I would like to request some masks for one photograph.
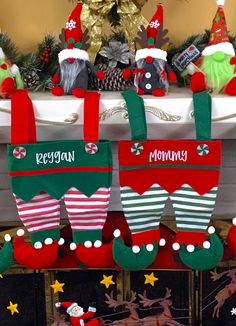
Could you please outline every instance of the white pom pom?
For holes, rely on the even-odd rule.
[[[216,0],[217,5],[223,7],[225,3],[225,0]]]
[[[77,246],[76,243],[71,243],[70,246],[70,250],[72,251],[76,250]]]
[[[85,240],[84,245],[86,248],[91,248],[92,246],[92,242],[90,241],[86,241]]]
[[[65,241],[64,238],[60,238],[58,242],[59,247],[60,246],[64,245]]]
[[[8,234],[7,233],[4,237],[4,238],[6,242],[10,242],[11,240],[11,236]]]
[[[236,217],[234,218],[233,218],[232,222],[235,227],[236,225]]]
[[[180,247],[179,243],[175,242],[175,244],[174,242],[172,246],[173,250],[177,251],[181,248]]]
[[[0,50],[0,59],[4,59],[5,57],[5,55],[1,47]]]
[[[208,229],[208,233],[210,234],[214,234],[216,230],[215,229],[213,226],[210,226]]]
[[[51,245],[53,243],[53,239],[51,238],[46,238],[44,241],[45,245]]]
[[[94,243],[94,247],[96,248],[100,248],[102,246],[102,242],[100,240],[96,240]]]
[[[114,237],[116,238],[120,237],[121,233],[119,229],[116,229],[113,233]]]
[[[34,247],[36,249],[41,249],[42,248],[42,244],[39,240],[38,242],[35,242]]]
[[[17,236],[21,237],[22,236],[23,236],[25,232],[24,231],[23,229],[19,229],[18,231],[17,229]]]
[[[149,253],[150,252],[154,250],[154,245],[153,244],[150,244],[146,245],[146,249]]]
[[[132,248],[133,253],[138,254],[140,251],[140,247],[136,245],[135,244]]]
[[[166,241],[163,237],[161,240],[160,238],[159,245],[161,246],[165,246],[166,245]]]
[[[195,246],[193,245],[187,245],[187,247],[186,248],[189,253],[190,253],[194,252],[195,248]]]
[[[209,241],[205,241],[203,244],[203,247],[206,249],[210,249],[211,245]]]

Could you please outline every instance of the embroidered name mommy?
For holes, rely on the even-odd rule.
[[[66,152],[58,151],[54,151],[56,152],[37,153],[36,154],[36,163],[37,165],[44,164],[44,165],[49,164],[58,164],[62,162],[74,162],[75,160],[75,151]]]
[[[186,162],[188,157],[188,151],[170,151],[172,150],[167,151],[163,151],[156,149],[152,152],[150,152],[149,157],[149,162],[153,162],[162,161],[162,162],[169,161],[173,161],[173,162],[177,161],[181,161]]]

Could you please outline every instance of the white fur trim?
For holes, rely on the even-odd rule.
[[[89,306],[88,311],[95,312],[96,312],[96,308],[94,307],[90,307]]]
[[[5,55],[1,47],[0,50],[0,59],[4,59],[5,57]]]
[[[161,59],[165,61],[167,61],[167,52],[163,50],[155,48],[144,48],[146,49],[141,49],[137,50],[135,58],[135,61],[137,61],[141,59],[145,59],[148,56],[150,56],[157,59]]]
[[[65,49],[61,51],[58,55],[59,59],[59,63],[69,58],[80,59],[87,61],[89,61],[89,57],[88,53],[84,50],[74,48],[72,49]]]
[[[67,310],[66,310],[68,314],[70,314],[73,308],[79,305],[76,303],[74,303],[70,305]]]
[[[223,7],[225,3],[225,0],[216,0],[216,4],[219,6]]]
[[[17,73],[19,73],[19,69],[17,65],[13,64],[10,69],[11,69],[11,71],[14,77],[15,76],[16,76]]]
[[[216,45],[211,45],[205,48],[202,53],[203,56],[209,56],[219,51],[224,52],[226,54],[233,56],[235,56],[235,52],[234,48],[232,44],[228,42],[221,42],[223,43],[214,44]]]

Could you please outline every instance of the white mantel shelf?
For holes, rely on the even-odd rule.
[[[149,138],[188,139],[195,139],[194,121],[192,117],[193,107],[192,95],[189,89],[172,87],[168,95],[162,98],[158,98],[151,96],[143,96],[147,113],[148,132]],[[33,101],[36,117],[39,118],[38,127],[38,140],[61,139],[77,139],[82,137],[83,127],[83,100],[70,96],[57,97],[53,96],[49,93],[30,93],[30,96]],[[124,107],[124,100],[119,92],[102,92],[101,96],[100,117],[100,138],[116,141],[120,139],[130,138],[129,128],[126,111]],[[213,117],[212,134],[213,139],[236,139],[236,98],[222,95],[213,96],[212,119]],[[1,99],[0,102],[0,142],[5,143],[9,142],[10,128],[10,101]],[[41,119],[45,120],[50,122],[42,123]]]

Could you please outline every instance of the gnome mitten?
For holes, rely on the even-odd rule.
[[[224,0],[221,1],[217,0],[218,9],[214,18],[210,35],[209,45],[203,50],[201,61],[198,67],[200,71],[193,74],[190,86],[193,92],[200,92],[208,89],[215,93],[224,93],[230,96],[236,96],[236,85],[235,62],[235,51],[233,46],[229,39],[223,5],[224,7]]]
[[[142,26],[140,31],[136,40],[143,48],[136,51],[135,62],[130,69],[125,69],[123,72],[123,79],[130,79],[133,73],[135,75],[134,82],[139,95],[147,94],[151,94],[158,97],[163,96],[168,92],[169,82],[176,82],[176,78],[175,74],[171,69],[167,62],[167,52],[161,49],[169,40],[166,36],[168,32],[167,30],[163,30],[163,8],[161,4],[158,4],[157,10],[146,29]]]
[[[66,24],[64,49],[58,53],[59,64],[59,68],[52,78],[52,82],[54,86],[51,93],[56,96],[69,95],[73,95],[78,98],[82,98],[84,97],[88,87],[88,76],[90,71],[100,79],[105,79],[105,74],[96,70],[96,69],[89,61],[89,56],[86,50],[90,46],[87,44],[88,40],[87,30],[83,33],[81,26],[80,17],[82,9],[82,3],[79,2],[71,14]]]
[[[13,255],[13,247],[11,241],[11,236],[8,234],[7,233],[4,237],[4,241],[5,241],[0,251],[0,274],[1,274],[7,271],[12,266],[14,262]]]

